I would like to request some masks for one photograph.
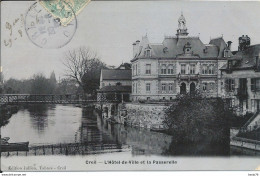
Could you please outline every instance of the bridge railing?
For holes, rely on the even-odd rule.
[[[64,104],[75,103],[100,102],[95,99],[91,98],[78,94],[58,94],[60,95],[54,94],[0,94],[0,104],[8,104],[27,103],[45,103]],[[105,102],[117,102],[117,100],[109,100]]]
[[[70,94],[62,95],[49,94],[51,95],[37,94],[1,94],[0,97],[0,103],[4,104],[9,103],[28,103],[32,102],[39,103],[65,103],[76,102],[80,102],[89,101],[87,102],[93,101],[93,102],[97,100],[91,99],[87,99],[80,95],[74,95]]]

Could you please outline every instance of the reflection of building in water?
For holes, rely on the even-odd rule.
[[[168,151],[171,142],[172,137],[168,135],[162,133],[154,132],[139,128],[125,127],[124,125],[118,124],[111,124],[101,120],[103,124],[99,126],[103,132],[104,133],[108,133],[112,136],[114,141],[120,144],[124,144],[129,145],[132,147],[132,153],[135,154],[148,154],[146,155],[155,154],[159,154],[157,155],[163,154],[167,149]]]
[[[173,100],[178,93],[183,94],[189,92],[193,92],[197,89],[211,97],[217,97],[220,90],[218,86],[220,83],[219,77],[220,73],[219,68],[225,64],[228,57],[232,56],[230,49],[230,42],[226,43],[222,37],[210,40],[209,44],[203,44],[199,37],[188,36],[186,21],[182,14],[178,21],[179,26],[178,27],[176,36],[166,36],[161,44],[150,43],[146,34],[142,39],[142,41],[137,40],[133,45],[132,74],[132,101],[145,100]]]
[[[96,119],[97,115],[93,110],[92,108],[83,108],[82,111],[82,115],[80,131],[80,142],[87,143],[94,143],[98,144],[107,143],[114,143],[115,140],[113,138],[111,134],[105,131],[103,131],[101,126],[105,125],[104,124],[104,122],[99,119],[101,118],[97,118]]]
[[[233,52],[234,56],[230,57],[226,65],[221,68],[223,76],[222,77],[222,97],[230,100],[230,106],[235,106],[239,107],[240,113],[253,112],[260,111],[260,61],[259,57],[260,51],[260,44],[256,45],[250,45],[250,37],[242,35],[239,39],[239,44],[238,51]]]

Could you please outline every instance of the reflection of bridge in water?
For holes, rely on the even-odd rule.
[[[49,155],[86,155],[90,154],[107,153],[118,152],[131,151],[130,146],[126,145],[117,144],[111,143],[103,143],[105,144],[97,143],[64,143],[62,144],[55,144],[37,145],[33,145],[29,146],[29,151],[6,152],[2,152],[0,156],[28,156]]]

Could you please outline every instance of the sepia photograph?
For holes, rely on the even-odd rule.
[[[26,1],[0,1],[1,9],[0,106],[0,132],[1,172],[11,172],[132,171],[251,171],[260,170],[260,33],[260,2],[256,1],[112,1],[87,0],[31,0]]]

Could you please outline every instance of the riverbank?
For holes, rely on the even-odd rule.
[[[8,123],[9,119],[13,116],[12,115],[17,113],[21,107],[22,106],[16,105],[1,105],[0,108],[0,117],[1,115],[0,122],[0,127],[4,126]]]
[[[230,142],[230,145],[233,146],[249,149],[257,151],[260,151],[260,141],[250,139],[239,137],[233,137]]]

